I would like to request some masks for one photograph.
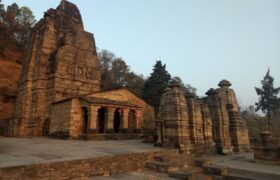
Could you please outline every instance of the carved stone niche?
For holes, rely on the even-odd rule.
[[[60,42],[61,46],[66,45],[68,45],[73,46],[74,44],[74,39],[73,34],[74,33],[70,32],[68,33],[64,36],[61,38],[61,44]]]
[[[80,66],[76,66],[76,77],[86,79],[86,77],[87,69],[84,67]]]

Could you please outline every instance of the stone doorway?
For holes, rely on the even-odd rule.
[[[102,134],[104,133],[105,123],[106,112],[106,108],[102,107],[98,110],[98,133]]]
[[[83,133],[86,134],[88,129],[88,109],[86,107],[82,107],[83,117]]]
[[[120,109],[116,109],[114,113],[114,133],[119,133],[120,129],[120,125],[121,117]]]

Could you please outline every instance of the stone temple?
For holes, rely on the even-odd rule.
[[[15,119],[11,129],[10,135],[15,136],[38,136],[51,135],[56,136],[78,138],[83,135],[96,134],[129,133],[138,133],[144,128],[153,128],[154,117],[153,108],[124,88],[104,92],[100,91],[100,64],[97,55],[94,37],[91,33],[85,31],[80,13],[77,7],[73,4],[63,0],[56,9],[50,9],[44,14],[44,18],[39,21],[32,30],[32,35],[26,51],[19,86],[16,104]]]
[[[185,149],[189,149],[192,145],[201,144],[210,145],[215,143],[217,151],[220,153],[227,154],[234,152],[246,152],[250,149],[248,133],[246,125],[240,114],[235,94],[233,90],[229,88],[231,85],[229,81],[224,80],[219,83],[220,88],[216,89],[211,89],[206,93],[208,97],[202,98],[198,98],[193,94],[182,90],[179,83],[173,81],[170,85],[170,89],[167,89],[165,94],[162,96],[159,110],[158,119],[156,123],[157,132],[159,139],[158,143],[166,147],[177,147]]]
[[[211,89],[206,93],[208,97],[200,98],[189,92],[184,92],[176,82],[172,82],[161,99],[158,116],[156,121],[153,108],[126,88],[115,89],[104,91],[100,91],[100,63],[98,59],[93,34],[85,31],[79,9],[73,4],[63,0],[57,8],[48,10],[32,30],[31,38],[28,44],[19,83],[14,120],[8,124],[9,129],[8,136],[28,137],[39,136],[48,136],[62,138],[85,139],[110,139],[119,136],[127,138],[137,137],[144,132],[150,132],[156,129],[158,139],[157,143],[165,147],[174,147],[186,150],[194,145],[206,145],[217,148],[219,153],[245,152],[249,150],[249,139],[246,125],[240,115],[234,91],[230,89],[231,83],[226,80],[221,81],[218,89]]]

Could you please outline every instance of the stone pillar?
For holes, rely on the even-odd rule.
[[[98,110],[101,107],[92,105],[90,106],[89,115],[90,119],[89,120],[90,123],[88,133],[92,133],[97,134],[98,132],[97,124]]]
[[[163,129],[162,124],[163,126],[163,121],[161,120],[157,120],[155,121],[156,127],[156,134],[158,137],[157,144],[156,145],[162,146],[163,142]]]
[[[83,134],[83,112],[81,107],[80,100],[76,98],[72,100],[71,109],[71,118],[69,130],[70,137],[75,139],[79,137],[79,135]]]
[[[196,125],[197,121],[195,107],[195,101],[194,103],[195,94],[191,93],[185,93],[186,103],[187,101],[187,107],[186,107],[188,112],[189,120],[189,127],[190,139],[192,143],[196,144],[197,142],[196,129]]]
[[[105,120],[105,133],[112,134],[114,131],[114,116],[115,108],[109,107],[108,106]]]
[[[122,115],[121,120],[121,127],[120,132],[123,133],[128,133],[128,121],[129,113],[129,109],[123,109],[122,112],[121,117]]]
[[[135,111],[136,115],[135,130],[136,133],[141,133],[142,124],[143,116],[143,112],[141,110],[137,110]]]

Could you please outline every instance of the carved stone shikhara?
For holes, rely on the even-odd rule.
[[[175,82],[170,83],[170,87],[162,97],[160,105],[157,123],[157,132],[160,137],[158,142],[164,146],[186,147],[192,144],[211,144],[215,142],[217,150],[220,153],[226,154],[234,152],[245,152],[250,150],[248,133],[246,125],[240,114],[235,94],[233,90],[229,88],[231,86],[230,82],[224,80],[219,83],[220,88],[216,89],[211,89],[206,93],[207,97],[200,99],[193,94],[188,92],[184,93],[179,84]]]
[[[16,105],[14,134],[21,136],[34,136],[44,134],[43,127],[48,126],[48,122],[50,117],[50,109],[51,103],[75,95],[80,95],[100,90],[100,70],[93,34],[84,31],[82,19],[78,8],[73,4],[63,0],[60,5],[55,9],[50,9],[44,14],[44,18],[39,21],[33,29],[30,41],[28,45],[22,71],[18,92]]]

